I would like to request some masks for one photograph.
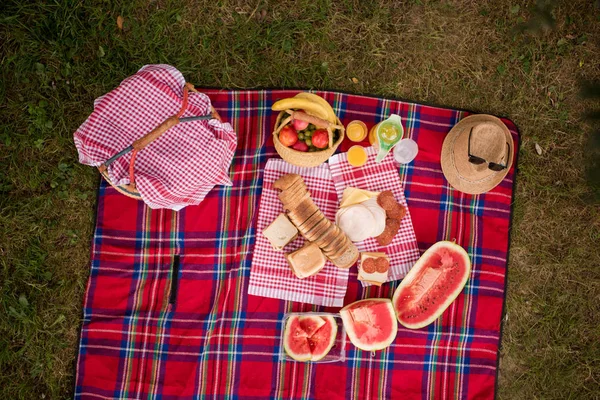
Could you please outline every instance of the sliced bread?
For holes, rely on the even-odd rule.
[[[322,247],[324,251],[331,252],[338,249],[343,246],[343,244],[347,241],[349,241],[349,239],[345,233],[338,228],[337,234],[335,237]]]
[[[315,243],[320,247],[322,248],[329,244],[330,243],[339,235],[340,231],[338,227],[333,223],[332,223],[330,227],[319,237],[315,239]]]
[[[309,243],[292,253],[285,255],[291,269],[296,276],[301,279],[317,274],[324,266],[326,261],[324,256],[320,249],[316,245]]]
[[[303,184],[292,189],[285,190],[279,193],[278,196],[280,200],[286,208],[290,208],[294,206],[294,203],[298,201],[298,200],[306,195],[310,195],[306,188]]]
[[[293,210],[299,206],[301,202],[305,200],[307,197],[310,198],[310,192],[306,191],[299,191],[287,198],[286,200],[285,207],[290,210]]]
[[[293,223],[298,227],[308,220],[309,217],[319,210],[318,208],[309,196],[300,201],[296,206],[289,210],[288,216]]]
[[[345,235],[335,239],[336,244],[327,250],[322,249],[326,256],[333,259],[340,257],[352,243]]]
[[[298,234],[298,230],[282,212],[267,228],[263,229],[263,234],[271,243],[274,249],[278,250],[282,250],[285,246],[296,238]]]
[[[295,182],[300,181],[303,183],[303,180],[301,176],[297,174],[287,174],[282,176],[273,182],[273,187],[282,191],[287,189],[292,186]]]
[[[308,240],[312,242],[319,237],[330,227],[331,223],[326,217],[317,223],[308,231],[304,231],[300,230],[300,233]]]
[[[332,263],[338,267],[343,269],[347,269],[353,266],[357,261],[359,257],[359,253],[358,250],[354,244],[350,242],[350,245],[346,246],[346,248],[342,255],[333,259],[331,259]]]
[[[304,223],[297,227],[300,231],[306,232],[310,231],[319,221],[326,218],[323,213],[319,210],[317,210],[314,214],[309,217]]]

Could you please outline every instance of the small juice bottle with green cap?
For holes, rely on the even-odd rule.
[[[378,125],[376,133],[379,145],[378,153],[375,162],[381,162],[389,152],[402,138],[404,134],[404,130],[402,125],[400,115],[392,114],[389,118],[383,121]]]

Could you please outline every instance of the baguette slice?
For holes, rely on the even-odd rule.
[[[318,246],[313,243],[309,243],[292,253],[286,255],[286,257],[291,269],[298,278],[301,279],[317,274],[325,265],[326,259]]]

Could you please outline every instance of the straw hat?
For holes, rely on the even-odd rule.
[[[512,164],[514,145],[513,138],[505,124],[499,118],[489,115],[480,114],[469,116],[463,119],[452,128],[444,140],[441,157],[441,164],[444,175],[452,187],[465,193],[474,194],[479,194],[487,192],[499,184],[506,176]],[[469,161],[469,138],[471,134],[470,154],[488,161],[481,164],[474,164]],[[489,168],[489,162],[508,166],[498,172]]]

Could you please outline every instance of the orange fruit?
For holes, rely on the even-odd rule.
[[[354,120],[349,123],[346,128],[346,134],[349,139],[354,142],[360,142],[364,140],[367,135],[367,126],[363,122],[358,120]]]
[[[348,162],[355,167],[359,167],[365,164],[367,160],[367,154],[365,150],[362,146],[358,145],[354,145],[348,150],[347,155]]]

